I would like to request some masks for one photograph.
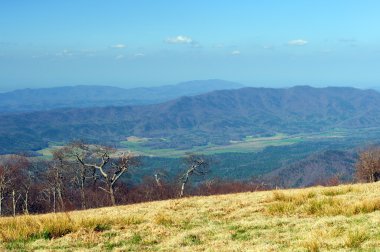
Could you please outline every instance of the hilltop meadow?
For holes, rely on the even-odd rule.
[[[369,184],[354,184],[331,187],[315,187],[300,189],[265,191],[213,196],[194,197],[80,211],[39,215],[28,215],[0,218],[0,231],[1,249],[20,251],[70,251],[74,250],[87,251],[280,251],[328,251],[332,250],[347,251],[374,251],[380,247],[380,182]]]

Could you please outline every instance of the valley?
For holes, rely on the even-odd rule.
[[[247,148],[257,150],[269,145],[281,145],[294,143],[311,137],[315,134],[335,134],[336,129],[343,130],[348,137],[376,127],[380,124],[380,93],[370,90],[362,90],[350,88],[316,88],[301,86],[286,89],[248,88],[215,91],[200,95],[179,98],[166,102],[152,105],[93,108],[73,108],[25,113],[21,115],[0,115],[0,150],[1,154],[35,151],[46,148],[50,142],[67,142],[80,139],[90,143],[102,143],[117,147],[133,147],[136,151],[148,152],[152,149],[161,149],[161,155],[172,150],[190,150],[194,148],[210,153],[217,153],[240,150]],[[150,140],[141,142],[126,141],[131,135],[141,139],[145,138]],[[277,134],[285,134],[279,138]],[[253,140],[246,137],[253,136]]]
[[[103,144],[113,147],[121,153],[130,151],[144,157],[143,166],[129,178],[130,184],[140,183],[144,177],[151,176],[152,171],[159,169],[168,174],[168,180],[175,181],[175,175],[182,169],[181,160],[188,152],[206,155],[215,160],[212,173],[207,175],[205,179],[244,181],[254,178],[264,181],[269,184],[290,187],[309,186],[330,179],[336,173],[342,181],[352,181],[356,153],[363,147],[379,144],[380,128],[378,124],[380,109],[380,95],[377,91],[348,88],[315,88],[304,86],[284,89],[258,88],[247,88],[215,91],[204,94],[179,98],[166,102],[152,105],[93,108],[79,108],[52,110],[0,116],[0,154],[25,153],[38,159],[51,159],[51,151],[74,140],[82,140],[90,144]],[[302,172],[312,168],[312,164],[318,164],[314,170],[319,174]],[[293,176],[282,176],[287,173]]]
[[[146,138],[130,137],[117,148],[118,153],[131,151],[136,154],[143,156],[142,167],[135,171],[129,181],[136,183],[141,183],[144,176],[151,176],[151,172],[158,169],[166,174],[169,181],[175,181],[175,175],[183,168],[181,164],[182,157],[189,153],[208,155],[212,161],[212,172],[206,175],[204,179],[209,180],[217,179],[227,181],[248,181],[252,179],[257,179],[271,185],[275,185],[286,187],[297,187],[308,186],[325,181],[337,175],[341,181],[352,181],[357,152],[360,147],[380,143],[376,140],[380,135],[380,128],[372,128],[351,130],[343,129],[337,129],[327,132],[291,135],[279,134],[269,137],[256,137],[248,136],[242,141],[234,141],[227,145],[215,145],[197,146],[190,149],[154,149],[145,144],[152,140]],[[52,150],[60,148],[60,144],[52,142],[50,146],[37,152],[43,156],[37,158],[50,159]],[[309,169],[313,169],[308,172],[303,172]]]
[[[227,145],[222,145],[208,144],[204,146],[195,146],[188,149],[166,148],[168,149],[155,148],[149,147],[149,142],[158,140],[169,141],[165,139],[154,139],[134,137],[135,136],[128,137],[126,141],[121,141],[119,147],[116,148],[120,151],[131,151],[139,155],[153,157],[157,157],[176,158],[184,156],[187,153],[197,153],[206,155],[210,155],[226,153],[247,153],[258,152],[268,147],[285,146],[303,142],[323,140],[347,139],[348,137],[365,138],[364,135],[371,134],[380,134],[380,127],[378,128],[374,128],[354,130],[351,131],[342,129],[338,129],[331,131],[318,133],[302,134],[289,135],[280,133],[273,135],[275,136],[261,137],[247,136],[240,141],[232,140]],[[63,144],[55,143],[49,143],[49,147],[36,152],[46,157],[50,156],[53,149],[59,148]]]

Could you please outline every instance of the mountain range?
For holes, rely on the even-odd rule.
[[[163,103],[151,105],[87,108],[58,109],[49,111],[32,112],[15,115],[0,115],[0,153],[5,153],[40,149],[53,141],[65,142],[75,139],[82,139],[94,142],[112,143],[116,144],[129,136],[148,137],[156,140],[149,143],[155,147],[166,148],[170,147],[183,148],[190,148],[195,145],[220,144],[227,144],[232,140],[238,140],[249,135],[269,135],[280,132],[290,134],[314,132],[318,132],[336,128],[343,128],[352,129],[378,126],[380,122],[380,93],[372,90],[363,90],[352,88],[335,87],[323,88],[314,88],[307,86],[299,86],[291,88],[274,89],[270,88],[245,88],[230,90],[220,90],[189,97],[182,97]]]
[[[0,113],[25,112],[56,109],[59,108],[76,108],[95,107],[116,106],[153,104],[171,100],[183,96],[191,96],[217,90],[235,89],[243,87],[241,84],[222,80],[213,79],[211,80],[200,80],[184,82],[174,85],[170,85],[155,87],[146,87],[126,89],[122,88],[107,86],[71,86],[51,88],[29,89],[16,90],[11,92],[0,93]]]

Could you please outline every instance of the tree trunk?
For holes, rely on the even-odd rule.
[[[12,204],[13,212],[13,216],[16,216],[16,203],[15,194],[15,190],[12,190]]]
[[[81,177],[81,183],[80,187],[81,193],[81,206],[82,210],[86,209],[86,205],[85,190],[85,177],[84,170],[82,170]]]
[[[109,189],[110,198],[112,206],[115,206],[116,204],[115,196],[114,191],[114,189],[112,185],[111,186],[110,184]]]
[[[27,191],[25,192],[24,207],[24,214],[29,214],[28,205],[28,201],[29,191]]]
[[[85,210],[86,209],[85,194],[84,188],[82,186],[81,191],[81,206],[82,210]]]
[[[184,181],[181,186],[181,188],[179,197],[183,197],[185,186],[186,183]]]
[[[55,188],[51,191],[53,191],[53,212],[56,213],[56,192]]]
[[[60,204],[60,210],[63,211],[65,210],[64,203],[62,196],[61,188],[59,187],[58,186],[57,191],[58,200]]]
[[[188,182],[189,176],[189,172],[187,172],[184,179],[182,183],[179,197],[183,197],[186,183]]]
[[[0,192],[0,216],[2,216],[2,205],[4,197],[3,196],[3,192]]]

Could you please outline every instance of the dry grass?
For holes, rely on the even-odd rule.
[[[250,193],[204,197],[197,197],[132,205],[56,214],[0,218],[0,250],[33,251],[70,251],[74,250],[87,251],[329,251],[333,250],[346,251],[354,250],[373,251],[380,247],[380,183],[341,186],[328,188],[318,187],[305,189]]]
[[[380,194],[377,198],[376,196],[366,197],[359,187],[355,187],[351,186],[345,186],[317,189],[305,189],[302,191],[295,191],[286,193],[283,191],[274,191],[272,197],[268,200],[269,204],[266,210],[267,213],[273,215],[287,215],[310,216],[336,216],[340,215],[351,216],[363,213],[371,213],[380,210]]]

